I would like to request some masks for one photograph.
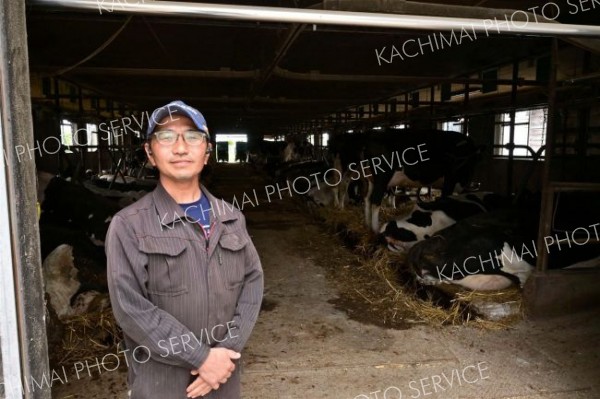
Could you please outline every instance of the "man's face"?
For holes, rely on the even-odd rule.
[[[161,180],[166,179],[174,182],[182,182],[197,179],[204,166],[208,161],[209,153],[207,153],[208,141],[206,140],[199,145],[195,146],[187,144],[182,136],[178,137],[176,142],[171,145],[164,145],[159,143],[153,133],[150,143],[146,143],[145,147],[150,163],[159,169]],[[198,130],[190,118],[184,116],[175,114],[174,117],[166,117],[160,121],[155,131],[167,130],[171,130],[180,135],[189,130]]]

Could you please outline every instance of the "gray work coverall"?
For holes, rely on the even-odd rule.
[[[211,205],[211,233],[207,241],[199,224],[186,219],[182,209],[159,183],[155,190],[116,214],[110,224],[105,244],[108,263],[108,283],[113,313],[124,334],[129,369],[128,380],[132,399],[186,399],[185,389],[195,378],[189,372],[199,367],[208,355],[210,347],[225,347],[241,353],[258,317],[263,293],[263,272],[258,254],[248,234],[243,214],[229,203],[217,199],[201,185],[203,195],[207,195]],[[240,399],[240,362],[235,360],[236,369],[228,381],[204,397],[212,399]]]

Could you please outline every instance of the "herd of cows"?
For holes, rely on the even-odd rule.
[[[560,246],[559,234],[569,235],[576,228],[586,226],[587,234],[598,234],[594,226],[599,221],[598,196],[561,193],[563,200],[556,202],[561,206],[554,211],[555,242],[543,248],[537,248],[541,195],[537,193],[524,193],[509,197],[490,192],[469,191],[475,169],[484,149],[460,133],[435,130],[416,130],[406,129],[336,135],[329,142],[327,159],[312,162],[284,163],[268,168],[276,178],[294,180],[299,176],[310,176],[328,168],[334,168],[341,178],[332,185],[322,181],[319,189],[312,187],[306,195],[310,201],[322,206],[344,208],[351,200],[364,206],[364,223],[392,251],[405,253],[407,266],[413,271],[417,280],[425,285],[451,283],[475,290],[494,290],[506,288],[513,284],[522,286],[535,268],[539,251],[543,250],[549,253],[549,268],[597,267],[600,263],[600,247],[572,236],[569,245]],[[433,202],[418,201],[407,216],[397,220],[380,221],[380,210],[385,195],[398,186],[420,188],[436,186],[441,187],[441,197]],[[568,215],[569,225],[565,227],[560,215]]]
[[[324,206],[344,208],[351,202],[364,206],[364,223],[390,250],[406,253],[406,265],[412,269],[417,280],[424,284],[452,283],[474,290],[502,289],[513,284],[522,285],[533,270],[540,248],[536,248],[539,217],[540,195],[520,195],[518,201],[495,193],[464,191],[470,184],[483,150],[469,138],[459,133],[434,130],[413,130],[408,129],[337,135],[330,139],[327,156],[319,160],[309,159],[312,149],[305,146],[290,146],[284,142],[263,142],[249,149],[248,160],[256,167],[264,168],[276,181],[290,181],[302,176],[320,176],[320,187],[298,187],[309,201]],[[85,312],[89,307],[100,308],[107,306],[106,259],[103,244],[110,220],[118,210],[143,196],[152,187],[146,183],[135,188],[135,183],[117,184],[110,190],[91,180],[77,183],[41,172],[38,176],[38,198],[41,205],[40,228],[41,246],[46,289],[52,309],[60,319]],[[422,188],[436,185],[441,188],[441,198],[431,202],[416,202],[408,215],[400,219],[380,221],[380,210],[385,194],[397,186]],[[571,245],[567,248],[550,245],[550,267],[572,267],[597,265],[600,253],[597,245]],[[556,211],[556,215],[568,215],[571,230],[577,226],[591,226],[599,219],[593,201],[560,201],[566,208]],[[331,171],[329,181],[324,181],[325,171]],[[295,148],[302,148],[302,154],[295,154]]]

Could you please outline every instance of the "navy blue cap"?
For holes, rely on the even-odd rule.
[[[176,114],[181,114],[190,118],[199,130],[207,133],[210,137],[206,121],[202,114],[196,109],[186,104],[182,101],[176,100],[164,106],[155,109],[149,119],[149,123],[147,131],[147,138],[149,138],[154,131],[159,122],[166,117]]]

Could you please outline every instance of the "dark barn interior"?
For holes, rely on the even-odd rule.
[[[4,336],[0,333],[0,398],[127,398],[126,366],[121,363],[90,371],[87,362],[118,351],[123,336],[112,314],[108,293],[104,241],[113,215],[155,189],[159,177],[142,150],[151,111],[179,99],[203,112],[215,148],[200,180],[213,194],[241,208],[264,269],[265,291],[260,316],[243,356],[242,393],[244,398],[376,398],[377,390],[386,397],[483,398],[600,398],[598,313],[600,258],[598,234],[600,187],[600,1],[458,0],[304,0],[180,2],[141,0],[29,0],[20,5],[1,0],[2,12],[2,135],[6,177],[0,183],[6,195],[6,244],[5,300],[0,301]],[[388,170],[378,176],[374,159],[401,153],[409,144],[426,143],[432,161]],[[341,184],[299,190],[297,180],[328,170],[339,171]],[[465,264],[468,257],[480,259],[493,248],[502,271],[470,273]],[[434,382],[474,364],[480,379],[459,386]],[[348,162],[363,166],[361,179],[348,179]],[[47,388],[30,389],[34,375],[48,375]],[[501,257],[518,248],[517,263]],[[21,362],[18,374],[10,374],[11,361]],[[21,379],[21,397],[10,379]],[[368,180],[363,163],[375,173]],[[429,224],[415,221],[425,213]],[[487,380],[480,365],[489,366]],[[18,341],[19,353],[8,348]]]

